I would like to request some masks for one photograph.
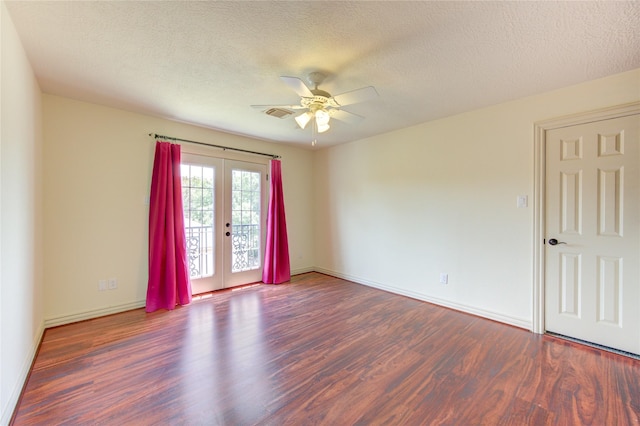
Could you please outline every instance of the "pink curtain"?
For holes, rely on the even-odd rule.
[[[177,304],[184,305],[191,302],[191,291],[187,259],[182,199],[180,168],[181,158],[180,145],[157,141],[156,146],[151,187],[149,219],[149,275],[146,304],[146,312],[152,312],[162,308],[172,310]]]
[[[290,263],[283,194],[282,188],[281,163],[279,160],[271,160],[270,196],[268,210],[266,244],[265,258],[263,272],[263,282],[269,284],[278,284],[290,280]]]

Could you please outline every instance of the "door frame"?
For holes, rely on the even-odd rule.
[[[551,119],[534,123],[534,191],[533,264],[532,307],[532,333],[544,334],[546,330],[545,321],[545,246],[544,242],[546,225],[545,221],[546,211],[545,197],[546,175],[546,132],[550,130],[633,115],[640,114],[640,101]]]

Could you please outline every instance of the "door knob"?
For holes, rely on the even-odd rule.
[[[230,232],[226,232],[225,234],[226,236],[230,236],[232,234]]]
[[[559,242],[557,239],[553,238],[548,240],[549,244],[554,246],[558,244],[568,244],[565,242]]]

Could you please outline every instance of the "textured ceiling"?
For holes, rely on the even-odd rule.
[[[304,77],[311,71],[321,70],[330,75],[320,87],[335,95],[372,84],[381,96],[374,100],[344,108],[367,118],[354,126],[333,121],[331,130],[318,136],[318,147],[342,143],[402,128],[438,118],[633,69],[640,68],[640,2],[425,2],[281,1],[277,2],[107,1],[5,1],[43,92],[164,117],[266,140],[310,146],[311,131],[298,129],[292,116],[279,120],[249,106],[253,104],[296,104],[299,97],[279,80],[280,75]]]

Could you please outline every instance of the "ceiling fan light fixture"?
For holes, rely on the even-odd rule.
[[[322,126],[328,126],[329,120],[330,120],[330,116],[328,112],[326,110],[322,109],[318,109],[315,113],[316,124],[317,123],[319,127]]]
[[[330,129],[330,125],[328,124],[321,124],[317,122],[316,121],[318,133],[322,133],[325,132]]]
[[[297,122],[300,127],[300,128],[304,129],[308,123],[311,119],[312,115],[310,112],[306,112],[302,114],[299,114],[301,115],[295,117],[296,122]]]
[[[326,76],[321,72],[311,72],[309,76],[309,81],[314,88],[308,87],[300,78],[288,76],[280,76],[281,81],[294,91],[301,99],[299,105],[252,105],[252,107],[261,109],[268,108],[268,115],[275,115],[284,111],[294,114],[295,110],[305,110],[294,118],[299,127],[304,130],[311,121],[313,140],[311,145],[315,146],[317,134],[327,132],[330,128],[329,122],[333,119],[351,124],[355,123],[365,118],[341,109],[343,107],[351,104],[363,102],[380,96],[373,86],[364,87],[334,96],[318,87],[324,80]]]

